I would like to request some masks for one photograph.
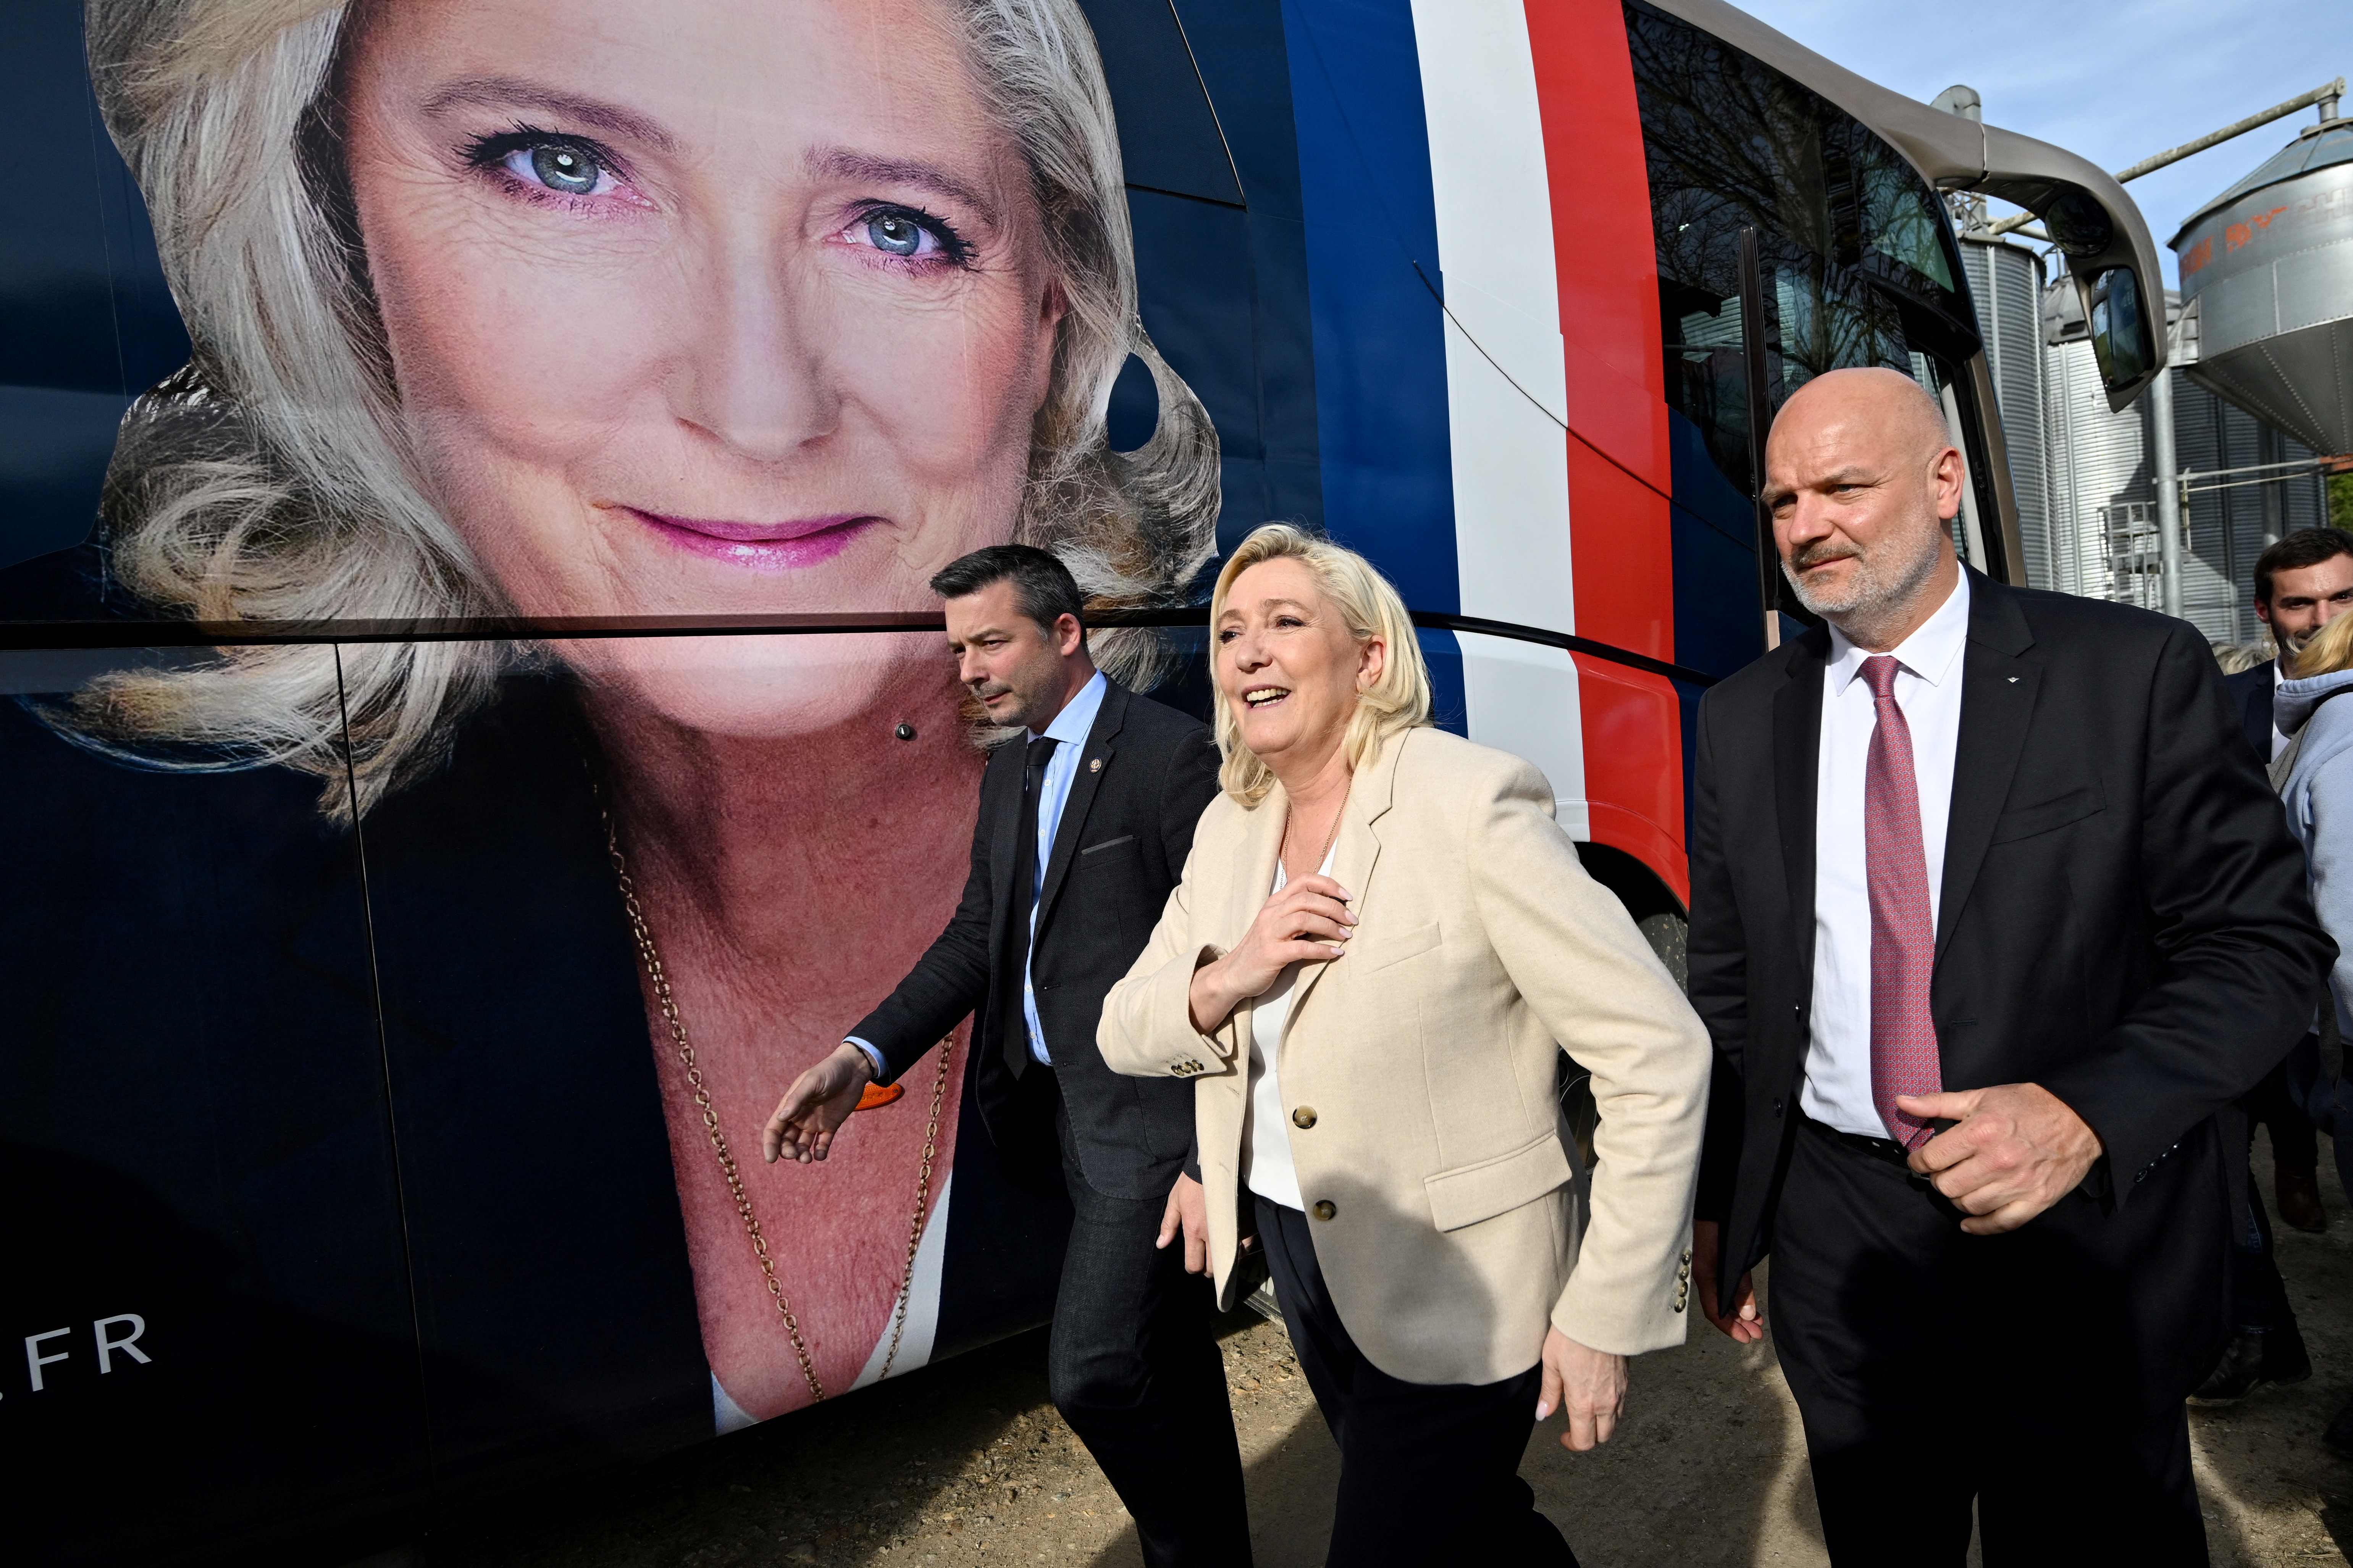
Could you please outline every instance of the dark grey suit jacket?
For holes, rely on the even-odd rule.
[[[1029,973],[1082,1173],[1089,1185],[1109,1196],[1137,1199],[1164,1196],[1191,1145],[1194,1090],[1183,1080],[1127,1078],[1109,1070],[1094,1043],[1103,1000],[1139,955],[1181,875],[1198,818],[1217,792],[1218,751],[1208,729],[1195,719],[1110,684],[1059,822],[1041,890]],[[1037,1096],[1016,1080],[1005,1061],[1003,1009],[990,995],[1006,973],[1021,816],[1023,746],[1000,745],[985,769],[966,889],[949,923],[889,998],[851,1031],[882,1053],[890,1082],[908,1070],[968,1014],[976,1014],[971,1085],[975,1100],[1001,1150],[1033,1165],[1056,1161],[1051,1128],[1029,1113]]]
[[[2276,660],[2267,660],[2250,668],[2224,677],[2233,710],[2240,717],[2242,731],[2259,760],[2267,764],[2271,759],[2274,727],[2274,700],[2276,685]]]

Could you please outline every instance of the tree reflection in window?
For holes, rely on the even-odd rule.
[[[1956,289],[1952,237],[1936,195],[1892,147],[1817,95],[1746,54],[1637,0],[1624,7],[1650,177],[1671,410],[1690,421],[1717,476],[1745,496],[1753,496],[1740,303],[1739,237],[1744,227],[1757,230],[1766,314],[1767,389],[1774,407],[1810,377],[1834,368],[1878,364],[1912,372],[1917,346],[1905,318],[1924,312],[1939,319],[1946,353],[1973,335],[1970,308]]]

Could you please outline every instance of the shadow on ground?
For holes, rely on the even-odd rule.
[[[1558,1420],[1534,1433],[1521,1467],[1538,1500],[1585,1563],[1623,1568],[1685,1568],[1822,1561],[1819,1521],[1805,1469],[1796,1415],[1767,1346],[1736,1347],[1710,1330],[1681,1351],[1643,1358],[1634,1364],[1628,1420],[1611,1443],[1589,1454],[1573,1454],[1557,1444]],[[1338,1468],[1336,1449],[1300,1379],[1290,1412],[1279,1422],[1254,1428],[1249,1389],[1237,1391],[1237,1416],[1243,1441],[1256,1568],[1315,1568],[1323,1563]],[[1134,1531],[1124,1530],[1091,1560],[1091,1568],[1141,1568]],[[1261,1352],[1297,1375],[1278,1337]],[[1269,1324],[1247,1336],[1261,1344],[1277,1331]]]
[[[408,1568],[773,1568],[917,1564],[941,1568],[1042,1562],[1087,1568],[1141,1568],[1134,1534],[1115,1498],[1047,1401],[1043,1334],[1029,1334],[641,1468],[514,1496],[442,1524],[405,1558]],[[1558,1447],[1556,1424],[1534,1436],[1522,1468],[1544,1508],[1587,1563],[1624,1568],[1824,1563],[1797,1416],[1767,1346],[1738,1348],[1695,1321],[1691,1344],[1634,1363],[1629,1420],[1612,1444],[1583,1456]],[[2353,1534],[2353,1467],[2321,1447],[2319,1432],[2353,1393],[2353,1207],[2326,1170],[2327,1235],[2280,1234],[2281,1262],[2317,1370],[2310,1382],[2191,1414],[2192,1434],[2214,1559],[2219,1565],[2344,1563]],[[1222,1340],[1248,1478],[1258,1568],[1313,1568],[1323,1561],[1338,1459],[1279,1328],[1241,1314],[1225,1323]],[[2269,1156],[2259,1152],[2257,1181],[2270,1192]]]
[[[1003,1476],[1042,1448],[1073,1468],[1086,1460],[1045,1400],[1045,1335],[1040,1331],[1020,1336],[826,1405],[628,1470],[598,1475],[506,1498],[448,1520],[429,1532],[412,1556],[435,1568],[734,1568],[740,1564],[864,1564],[896,1544],[936,1534],[951,1563],[965,1560],[954,1547],[1006,1501]]]
[[[2329,1222],[2326,1234],[2306,1236],[2273,1221],[2279,1265],[2316,1370],[2310,1381],[2285,1388],[2266,1386],[2232,1406],[2191,1408],[2194,1455],[2214,1563],[2221,1565],[2345,1562],[2353,1544],[2353,1467],[2325,1449],[2319,1439],[2331,1416],[2353,1396],[2353,1213],[2323,1144],[2321,1183]],[[2274,1178],[2266,1142],[2259,1134],[2254,1180],[2269,1204]]]

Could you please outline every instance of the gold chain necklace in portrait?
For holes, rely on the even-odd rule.
[[[776,1265],[738,1165],[722,1129],[659,951],[619,846],[613,818],[600,786],[596,795],[609,859],[615,872],[638,955],[664,1020],[675,1055],[763,1276],[814,1402],[828,1397],[793,1308],[776,1270]],[[898,1289],[889,1347],[877,1381],[889,1375],[903,1332],[924,1220],[954,1041],[953,1036],[942,1042],[910,1222],[904,1266]]]

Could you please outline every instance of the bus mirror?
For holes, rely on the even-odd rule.
[[[2062,254],[2081,312],[2079,331],[2091,338],[2109,408],[2117,413],[2128,406],[2167,362],[2165,299],[2158,251],[2133,199],[2112,176],[2075,153],[1986,124],[1982,129],[1986,173],[1974,188],[2029,210]]]
[[[2088,304],[2089,333],[2103,382],[2112,395],[2133,388],[2148,376],[2158,363],[2149,317],[2137,277],[2129,268],[2111,267],[2092,276],[2084,289]]]
[[[2106,211],[2089,193],[2073,186],[2063,186],[2040,212],[2045,230],[2059,248],[2073,259],[2094,258],[2109,249],[2116,238],[2116,225]]]

